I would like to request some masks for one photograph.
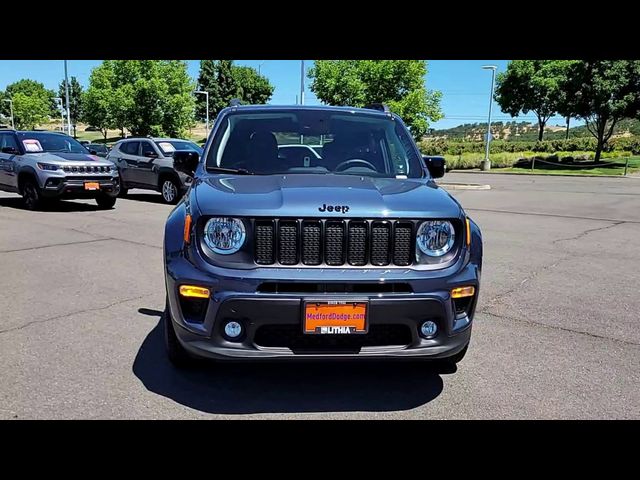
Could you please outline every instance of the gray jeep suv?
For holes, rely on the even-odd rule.
[[[112,163],[93,154],[85,147],[68,135],[56,132],[0,130],[0,190],[22,194],[27,209],[35,210],[44,205],[48,200],[59,199],[94,198],[100,208],[110,209],[115,205],[119,183],[118,173]]]
[[[173,156],[175,152],[191,152],[202,153],[202,148],[190,141],[171,138],[137,138],[133,137],[118,141],[107,155],[107,159],[113,162],[119,170],[122,182],[120,190],[120,196],[125,196],[130,188],[137,188],[154,190],[160,192],[165,203],[174,204],[178,202],[191,183],[192,177],[177,171],[173,167]]]

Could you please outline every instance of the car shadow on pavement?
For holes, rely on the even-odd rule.
[[[158,193],[131,193],[129,192],[123,199],[153,203],[160,204],[166,204],[163,200],[162,195]]]
[[[44,212],[63,212],[86,211],[95,211],[99,209],[98,204],[93,204],[70,201],[53,201],[46,204],[37,211]],[[27,210],[24,204],[22,197],[2,197],[0,200],[0,206],[23,210]]]
[[[140,348],[133,364],[133,372],[148,390],[171,399],[181,404],[203,412],[219,414],[290,413],[372,411],[383,412],[408,410],[424,405],[437,397],[443,389],[442,373],[453,373],[452,371],[444,372],[433,365],[422,362],[340,362],[312,363],[308,362],[264,363],[216,363],[204,362],[190,370],[177,370],[167,359],[164,349],[162,324],[159,322],[146,338]],[[159,316],[162,312],[140,308],[139,313]]]

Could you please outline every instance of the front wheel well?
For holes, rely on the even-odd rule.
[[[158,183],[158,189],[161,190],[163,182],[169,179],[173,181],[179,189],[182,187],[180,180],[178,176],[175,172],[161,172],[159,176]]]
[[[29,171],[23,171],[19,173],[18,178],[18,190],[19,194],[23,194],[23,187],[26,181],[31,180],[38,185],[36,176],[33,172]]]

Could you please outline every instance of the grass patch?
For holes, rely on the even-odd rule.
[[[531,172],[531,160],[535,158],[535,171],[540,170],[540,173],[549,173],[564,174],[564,172],[583,174],[607,174],[618,175],[624,173],[624,162],[629,158],[629,172],[638,168],[637,162],[638,156],[632,156],[630,152],[617,151],[603,152],[601,160],[608,161],[609,165],[597,165],[590,169],[588,163],[593,161],[595,153],[588,151],[558,152],[550,154],[529,151],[527,152],[508,152],[494,153],[490,155],[492,170],[511,171],[524,173]],[[445,155],[448,170],[479,169],[484,158],[484,154],[471,152],[467,152],[457,155]],[[552,166],[543,162],[552,162]],[[566,168],[562,168],[562,164],[567,164]]]
[[[624,158],[616,157],[614,161],[606,162],[610,165],[601,165],[590,168],[586,166],[581,168],[571,167],[563,168],[555,166],[551,168],[547,165],[541,163],[535,164],[535,168],[533,171],[529,168],[510,167],[504,168],[492,168],[491,172],[500,173],[540,174],[553,175],[624,175],[625,163],[628,158],[628,173],[640,172],[640,156],[635,156]]]

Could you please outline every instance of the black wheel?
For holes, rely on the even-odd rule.
[[[121,185],[118,189],[118,193],[117,196],[121,198],[126,197],[128,193],[128,189]]]
[[[22,189],[22,194],[25,206],[29,210],[36,210],[40,209],[43,205],[43,200],[41,196],[39,188],[35,181],[31,179],[27,179],[24,183]]]
[[[175,204],[181,199],[179,194],[180,190],[178,185],[174,179],[169,178],[165,178],[161,181],[160,190],[164,202],[168,204]]]
[[[96,197],[96,202],[100,209],[110,209],[115,205],[116,201],[117,198],[114,196],[110,196],[105,194],[101,194]]]
[[[174,327],[169,308],[168,301],[166,301],[165,308],[162,318],[163,328],[164,332],[165,348],[169,359],[173,365],[179,368],[187,368],[192,366],[195,362],[193,358],[189,356],[184,347],[180,344],[175,332]]]

